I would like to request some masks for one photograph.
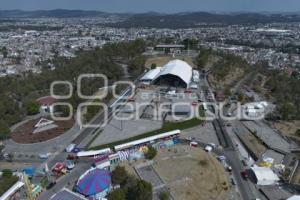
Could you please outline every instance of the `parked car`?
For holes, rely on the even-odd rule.
[[[76,144],[71,143],[73,144],[68,145],[65,150],[66,152],[71,153],[72,151],[76,146]]]
[[[236,185],[236,183],[234,179],[232,177],[231,179],[231,183],[232,185]]]
[[[69,169],[69,171],[73,169],[75,166],[74,162],[71,160],[67,160],[67,164],[66,165],[68,171]]]
[[[240,161],[242,162],[243,166],[248,166],[247,162],[244,160]]]
[[[190,142],[190,146],[193,147],[198,147],[198,142]]]
[[[76,156],[70,154],[67,156],[67,160],[75,160],[76,158]]]
[[[212,146],[208,145],[206,146],[205,146],[204,150],[207,152],[211,152],[213,150]]]
[[[245,170],[241,172],[241,176],[245,179],[248,179],[249,176],[247,171]]]
[[[132,97],[127,100],[130,102],[134,102],[136,100],[134,99],[136,98]]]
[[[216,148],[216,144],[212,143],[207,144],[214,148]]]
[[[192,93],[192,91],[189,87],[189,89],[187,89],[186,88],[185,93],[190,93],[188,94]]]
[[[39,158],[42,159],[48,159],[50,155],[50,153],[46,153],[44,154],[39,154]]]
[[[55,186],[56,184],[56,182],[53,182],[49,183],[49,185],[45,188],[48,190]]]
[[[197,101],[193,101],[192,104],[192,106],[197,106],[198,104],[198,102]]]
[[[189,141],[195,141],[195,138],[193,137],[187,137],[186,140]]]
[[[226,168],[226,169],[228,172],[232,172],[232,167],[228,165]]]
[[[72,151],[73,153],[77,153],[81,151],[81,149],[76,147],[76,149],[75,147]]]

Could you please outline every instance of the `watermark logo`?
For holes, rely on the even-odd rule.
[[[83,103],[80,103],[75,110],[71,103],[65,102],[71,98],[75,91],[72,83],[68,81],[56,81],[51,84],[50,91],[52,97],[62,101],[53,104],[53,108],[63,107],[70,114],[62,117],[52,113],[50,114],[54,120],[70,120],[73,116],[73,111],[76,110],[76,123],[82,128],[99,128],[105,126],[110,118],[123,121],[130,120],[138,120],[144,117],[161,121],[165,120],[176,121],[181,121],[190,120],[194,118],[205,121],[209,121],[220,118],[226,121],[238,120],[242,119],[249,120],[260,120],[264,118],[265,114],[265,107],[259,102],[255,102],[243,105],[238,102],[231,106],[222,102],[217,103],[211,102],[199,102],[199,96],[195,93],[186,93],[182,92],[154,90],[146,92],[141,92],[136,96],[140,99],[135,101],[136,95],[136,87],[134,83],[129,81],[118,81],[109,86],[108,78],[102,74],[82,74],[77,78],[76,87],[76,91],[78,96]],[[93,95],[88,95],[84,94],[83,80],[87,80],[92,81],[98,78],[102,84]],[[86,122],[85,115],[88,113],[88,106],[99,107],[99,117],[95,117],[90,122]],[[55,88],[63,86],[68,90],[67,94],[62,95],[55,92]],[[103,100],[111,94],[110,104],[103,103]],[[118,91],[121,87],[122,92]]]

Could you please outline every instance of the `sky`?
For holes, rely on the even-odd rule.
[[[300,0],[0,0],[0,10],[9,10],[13,9],[30,10],[40,10],[63,9],[95,10],[109,12],[133,12],[135,13],[152,11],[166,13],[184,12],[191,11],[223,11],[227,12],[234,11],[249,11],[253,12],[270,11],[275,12],[273,11],[291,12],[300,11]]]

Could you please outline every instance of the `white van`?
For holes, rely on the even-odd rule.
[[[69,152],[73,152],[72,151],[76,146],[76,144],[75,144],[71,143],[73,144],[68,145],[65,150],[67,151],[65,152],[71,153]]]

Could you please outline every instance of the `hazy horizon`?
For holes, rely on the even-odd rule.
[[[0,10],[22,10],[26,11],[43,10],[65,9],[70,10],[81,10],[98,11],[114,13],[141,13],[150,12],[167,13],[190,12],[300,12],[300,0],[224,0],[189,0],[185,1],[181,0],[154,0],[150,1],[142,0],[84,0],[28,0],[0,0],[1,5]]]

